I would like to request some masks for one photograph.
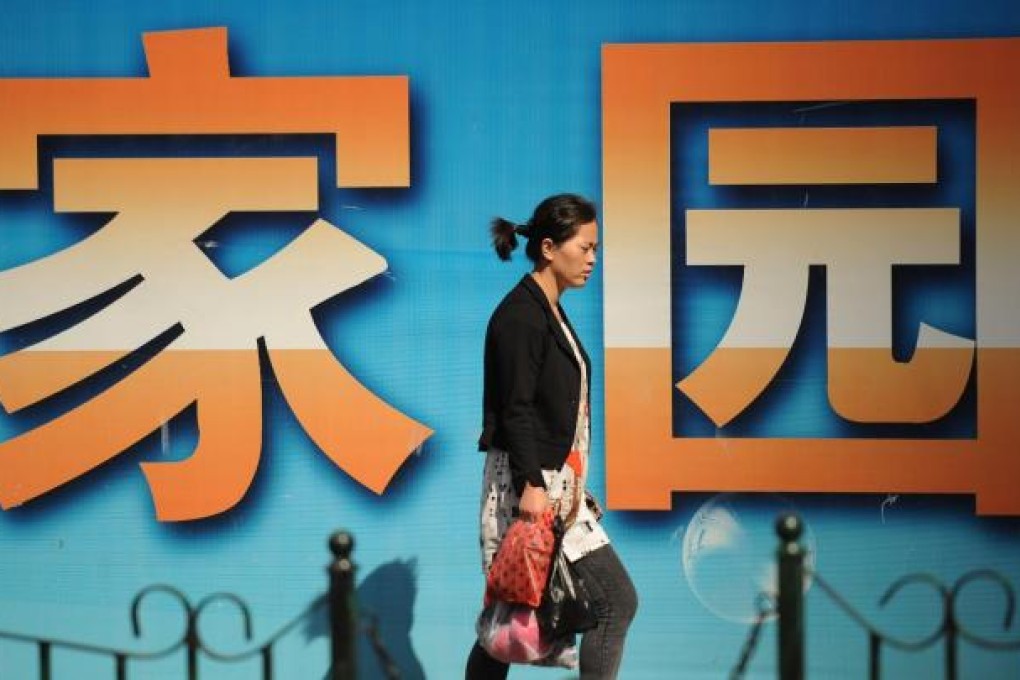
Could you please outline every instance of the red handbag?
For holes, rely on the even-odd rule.
[[[550,510],[538,522],[515,521],[508,528],[488,572],[485,600],[486,605],[496,601],[525,605],[534,608],[539,606],[547,583],[555,545],[555,539],[552,526],[553,514]]]

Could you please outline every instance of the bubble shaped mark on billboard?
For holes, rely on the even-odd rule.
[[[773,495],[727,494],[714,495],[695,512],[684,533],[681,555],[681,564],[685,580],[701,604],[719,618],[736,623],[751,624],[757,616],[759,596],[764,595],[774,601],[778,594],[776,555],[778,540],[774,528],[776,517],[793,510],[792,506],[780,497]],[[800,540],[805,549],[805,566],[808,571],[814,568],[817,551],[815,536],[807,524]],[[811,580],[805,575],[804,592],[810,588]]]

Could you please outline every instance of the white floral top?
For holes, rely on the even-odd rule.
[[[561,327],[573,350],[582,372],[577,425],[571,454],[561,470],[542,470],[550,501],[557,504],[560,516],[567,520],[576,514],[564,537],[562,548],[567,559],[572,562],[609,543],[608,536],[584,501],[590,449],[590,410],[588,400],[588,377],[586,367],[574,337],[567,325],[561,321]],[[483,571],[487,571],[506,530],[515,519],[514,510],[519,505],[519,498],[514,488],[507,452],[491,447],[486,457],[481,498],[481,523],[480,539]]]

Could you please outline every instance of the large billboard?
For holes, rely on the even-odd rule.
[[[327,588],[327,538],[339,527],[354,533],[360,604],[377,619],[379,636],[406,678],[461,678],[484,594],[478,542],[483,338],[490,311],[529,268],[523,256],[499,263],[486,230],[496,214],[523,222],[543,196],[575,191],[597,202],[602,236],[600,261],[587,287],[566,293],[563,304],[592,361],[592,489],[610,508],[603,523],[636,585],[640,602],[620,672],[623,679],[718,678],[737,665],[761,591],[774,592],[774,518],[790,510],[805,518],[809,565],[882,627],[910,639],[936,627],[942,611],[929,593],[906,591],[884,609],[878,598],[901,575],[923,571],[948,584],[974,569],[994,569],[1020,584],[1018,400],[1020,209],[1014,158],[1020,157],[1020,16],[1011,2],[894,3],[574,0],[558,3],[174,2],[131,5],[103,0],[50,7],[5,3],[0,57],[0,632],[145,651],[165,647],[188,622],[164,589],[131,611],[132,597],[152,584],[167,584],[192,602],[207,602],[200,633],[211,649],[242,652],[295,620]],[[808,667],[811,677],[863,677],[867,635],[808,581]],[[274,654],[275,678],[322,678],[330,645],[324,622],[312,615],[289,631]],[[961,594],[958,610],[971,631],[995,633],[1007,601],[977,586]],[[963,677],[1014,677],[1019,656],[962,647]],[[107,658],[60,649],[52,657],[53,677],[114,677]],[[0,638],[0,677],[34,677],[41,665],[33,645]],[[934,650],[886,654],[887,673],[899,677],[935,677],[943,658]],[[182,678],[183,653],[130,666],[140,678]],[[255,678],[260,659],[233,664],[205,657],[202,677]],[[767,623],[748,676],[773,676],[773,623]],[[248,637],[229,598],[206,599],[224,591],[242,598],[254,620]],[[384,674],[366,638],[359,673],[373,679]],[[519,668],[514,678],[564,677],[544,668]]]

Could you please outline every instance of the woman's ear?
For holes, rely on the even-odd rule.
[[[540,250],[543,260],[548,261],[552,261],[552,256],[556,246],[550,238],[544,238],[541,243],[541,250]]]

